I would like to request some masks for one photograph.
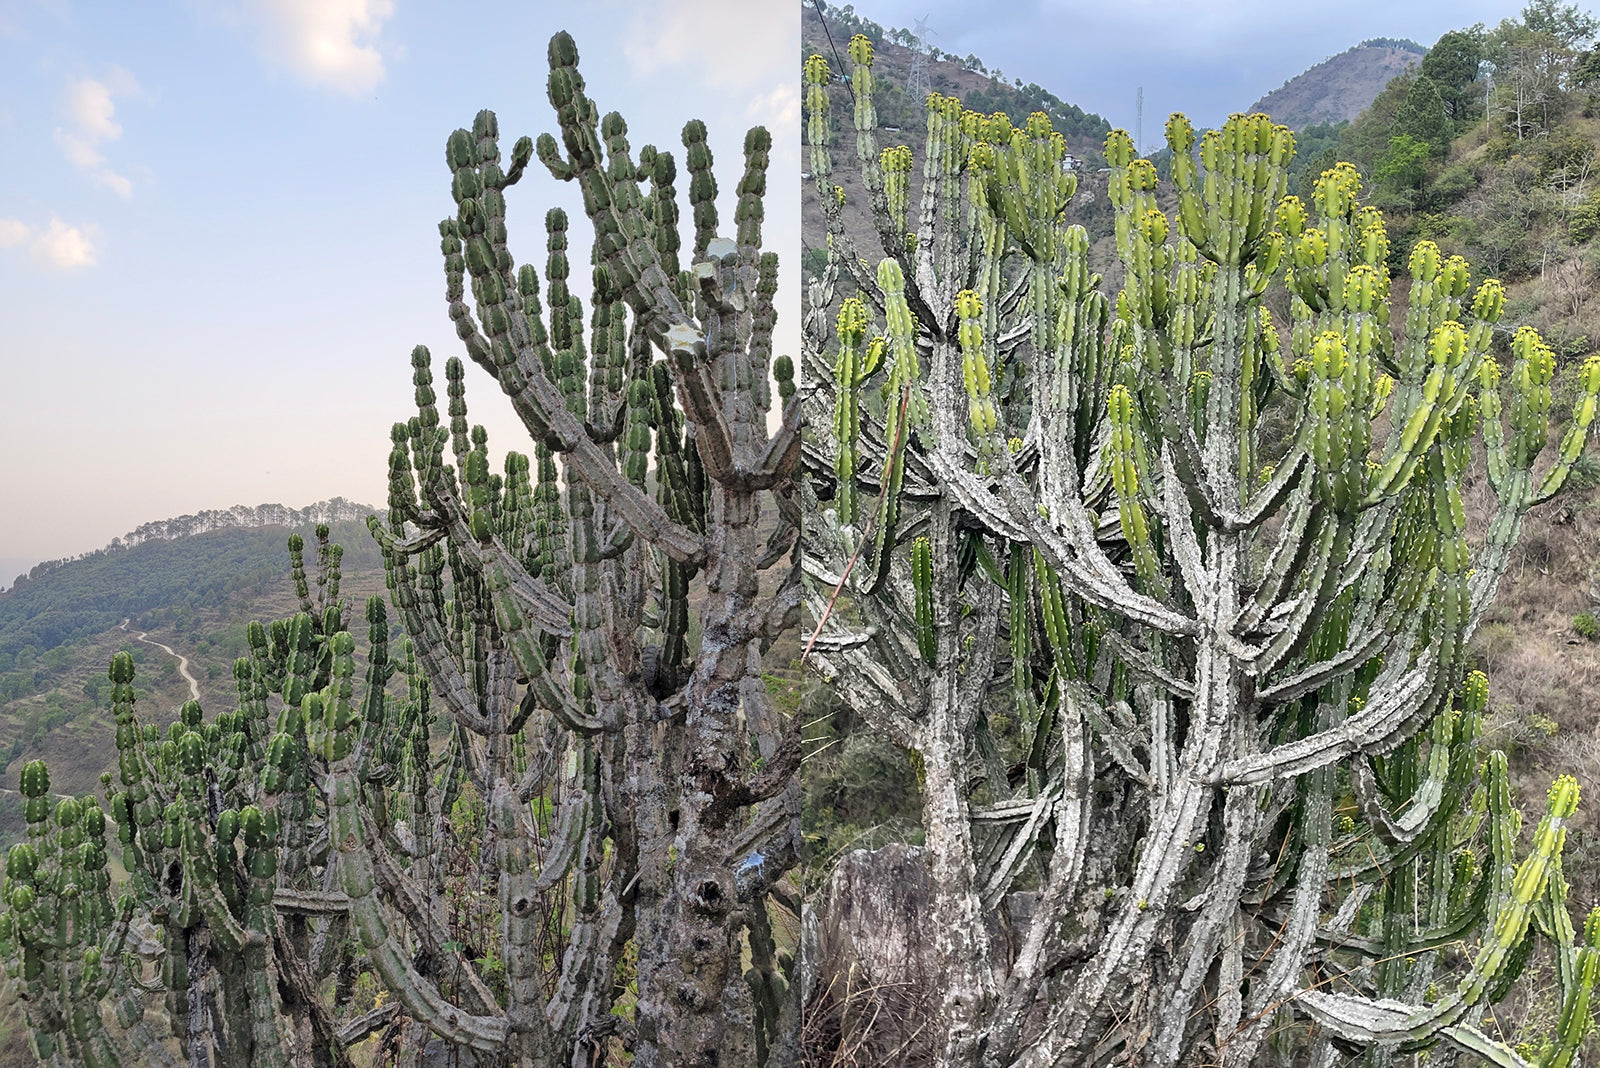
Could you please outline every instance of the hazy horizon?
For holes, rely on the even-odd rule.
[[[606,0],[553,14],[549,6],[481,5],[471,10],[393,0],[348,0],[311,6],[291,0],[199,0],[170,6],[65,2],[0,6],[0,154],[28,164],[0,172],[0,279],[7,339],[0,361],[0,446],[19,459],[0,476],[0,586],[13,580],[4,561],[35,562],[91,552],[146,521],[271,501],[298,508],[336,495],[381,507],[386,498],[388,427],[412,414],[409,352],[428,344],[437,367],[462,352],[446,312],[436,222],[454,212],[443,144],[483,106],[498,112],[503,146],[557,127],[545,94],[548,38],[562,28],[575,37],[588,90],[602,110],[623,113],[634,150],[652,142],[682,158],[681,127],[691,117],[705,120],[716,160],[723,231],[731,231],[745,130],[760,122],[774,134],[765,234],[782,263],[779,301],[798,306],[799,173],[798,19],[789,1],[688,0],[665,9],[639,0]],[[573,250],[586,253],[590,234],[577,192],[535,164],[507,197],[512,253],[544,270],[544,209],[560,204],[573,216]],[[529,442],[492,380],[474,368],[466,382],[470,419],[487,427],[494,456]],[[780,314],[776,351],[798,356],[798,321]]]
[[[305,511],[314,505],[325,503],[332,498],[298,503],[269,501],[246,505],[241,502],[223,509],[206,509],[167,516],[154,517],[109,538],[103,544],[78,552],[55,557],[0,557],[0,594],[11,587],[17,578],[24,577],[37,565],[54,560],[80,558],[125,540],[142,527],[187,517],[195,517],[205,511],[228,512],[237,507],[254,508],[280,505],[292,511]],[[382,513],[387,508],[385,504],[343,498],[348,504]]]

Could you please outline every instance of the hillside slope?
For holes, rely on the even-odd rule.
[[[855,146],[852,91],[839,76],[849,74],[848,42],[853,34],[862,33],[874,40],[874,101],[879,119],[879,150],[904,144],[920,159],[926,135],[923,107],[911,101],[905,89],[913,60],[912,50],[894,41],[903,31],[885,29],[845,8],[823,5],[827,23],[812,5],[802,8],[802,57],[823,55],[837,79],[830,91],[834,183],[845,191],[845,227],[859,253],[876,262],[881,253]],[[1037,84],[1017,85],[994,78],[976,56],[957,63],[952,57],[928,59],[927,70],[931,91],[958,97],[966,107],[986,114],[1004,110],[1019,126],[1034,111],[1045,111],[1088,175],[1103,165],[1102,144],[1111,127],[1105,119],[1069,103]],[[810,181],[809,147],[802,159],[808,184],[802,202],[802,233],[807,251],[806,270],[816,273],[825,257],[823,248],[826,225]],[[921,167],[912,173],[912,204],[920,198]],[[1080,196],[1076,210],[1093,199]]]
[[[1351,120],[1368,107],[1390,81],[1419,63],[1427,50],[1408,42],[1365,42],[1310,68],[1251,105],[1247,111],[1267,113],[1276,121],[1298,131],[1310,125]]]
[[[140,527],[140,531],[162,531],[126,543],[120,538],[104,549],[73,559],[41,563],[11,589],[0,594],[0,698],[7,692],[3,676],[26,650],[35,658],[79,637],[100,633],[120,621],[165,606],[221,606],[245,588],[264,588],[281,583],[288,566],[283,543],[292,529],[308,534],[319,519],[290,514],[289,522],[267,520],[273,525],[222,525],[193,522],[193,516]],[[347,549],[350,566],[381,567],[381,561],[363,524],[352,514],[332,525]]]
[[[136,660],[141,714],[160,725],[191,694],[176,657],[186,657],[208,713],[231,708],[237,700],[230,666],[247,651],[245,632],[248,623],[286,617],[299,610],[289,572],[288,537],[296,531],[307,541],[307,570],[315,569],[313,524],[226,528],[182,537],[146,540],[132,548],[98,552],[53,566],[0,598],[0,769],[0,788],[12,789],[23,760],[44,757],[63,792],[95,791],[99,774],[115,761],[114,735],[108,710],[107,664],[114,653],[126,649]],[[348,520],[332,524],[332,540],[343,546],[341,595],[358,610],[367,596],[385,593],[382,559],[364,524]],[[11,830],[15,798],[0,793],[0,840]]]
[[[215,509],[144,523],[119,538],[115,538],[103,549],[77,556],[36,563],[15,576],[13,588],[38,579],[49,572],[75,562],[131,548],[151,540],[170,540],[229,528],[255,528],[271,526],[308,527],[318,523],[360,522],[376,510],[372,507],[336,497],[297,509],[274,503],[253,506],[237,505],[227,509]],[[21,558],[0,558],[0,576],[7,575],[10,565]],[[4,592],[4,579],[0,577],[0,592]]]

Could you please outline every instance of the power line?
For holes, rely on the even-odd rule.
[[[828,27],[826,17],[821,0],[811,0],[819,16],[830,50],[833,55],[837,69],[843,70],[844,66],[840,58]],[[855,102],[852,79],[845,78],[845,83],[852,99],[852,106]]]
[[[915,21],[911,65],[907,85],[908,96],[916,107],[925,103],[930,89],[926,49],[928,36],[931,32],[927,24],[929,17],[925,16]]]

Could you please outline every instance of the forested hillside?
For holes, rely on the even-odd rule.
[[[1566,357],[1587,354],[1589,337],[1600,338],[1587,313],[1587,291],[1600,221],[1595,164],[1600,150],[1600,55],[1593,47],[1600,22],[1576,8],[1542,1],[1491,29],[1472,27],[1444,34],[1414,70],[1394,80],[1353,123],[1336,131],[1321,126],[1305,130],[1296,169],[1303,197],[1319,172],[1337,159],[1350,160],[1368,177],[1368,200],[1385,211],[1390,224],[1393,265],[1403,264],[1416,240],[1431,238],[1446,252],[1466,255],[1479,269],[1512,284],[1513,327],[1529,321],[1540,327]]]
[[[77,638],[98,633],[128,617],[136,617],[159,608],[216,608],[241,593],[256,594],[282,583],[288,567],[283,545],[289,530],[310,531],[310,523],[291,526],[232,527],[175,538],[150,538],[129,547],[119,543],[79,558],[41,564],[0,597],[0,678],[12,669],[19,656],[36,657]],[[334,525],[337,535],[347,546],[350,567],[361,569],[381,568],[381,559],[362,522],[352,519]],[[7,684],[0,680],[0,698],[7,694]]]
[[[850,38],[858,32],[874,42],[876,56],[874,101],[880,123],[879,148],[907,145],[919,156],[926,136],[923,106],[911,99],[906,89],[912,65],[914,36],[903,28],[886,28],[856,12],[853,6],[821,4],[802,8],[802,58],[815,54],[826,58],[837,79],[837,90],[831,94],[833,129],[843,139],[835,156],[834,182],[844,191],[846,227],[864,243],[874,235],[866,192],[861,183],[852,134],[852,90],[847,86],[848,57],[843,54]],[[1104,163],[1101,146],[1111,126],[1102,116],[1087,112],[1045,88],[991,67],[973,53],[961,58],[932,47],[925,63],[930,91],[959,97],[965,107],[983,113],[1004,112],[1019,124],[1036,111],[1050,116],[1053,127],[1064,135],[1081,171],[1093,174]],[[826,230],[808,185],[802,208],[807,271],[816,271],[827,255],[812,239]],[[920,171],[911,178],[913,203],[920,192]],[[1094,200],[1085,195],[1074,210],[1082,213]],[[1109,234],[1109,213],[1104,214],[1102,230]]]
[[[245,631],[250,621],[284,617],[296,611],[286,541],[296,531],[312,543],[312,525],[222,528],[188,536],[151,538],[129,548],[115,547],[33,569],[33,578],[0,595],[0,759],[6,767],[0,785],[13,788],[20,757],[46,756],[64,789],[89,790],[115,758],[106,668],[114,652],[128,650],[139,666],[140,697],[161,717],[191,696],[176,659],[153,644],[159,642],[188,658],[206,710],[221,710],[237,702],[231,670],[234,659],[248,654]],[[345,548],[341,563],[344,595],[359,605],[368,595],[384,591],[382,558],[363,523],[349,520],[331,525],[332,540]],[[0,832],[16,828],[0,817]],[[0,794],[0,814],[10,811]]]
[[[836,5],[821,3],[802,7],[802,60],[813,53],[829,56],[839,72],[844,69],[831,54],[841,55],[850,38],[859,33],[872,41],[876,52],[875,78],[879,81],[875,98],[881,125],[888,130],[906,130],[922,124],[922,102],[912,100],[905,90],[917,39],[911,31],[899,27],[887,29],[856,11],[852,4]],[[962,57],[927,46],[927,71],[931,90],[960,96],[967,107],[984,113],[1004,111],[1020,124],[1032,111],[1047,113],[1055,129],[1071,139],[1103,138],[1111,126],[1099,115],[1088,113],[1036,83],[1024,83],[1019,76],[1008,81],[1003,70],[989,67],[975,53]]]

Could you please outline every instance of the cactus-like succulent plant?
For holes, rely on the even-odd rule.
[[[381,598],[369,602],[365,687],[339,586],[340,550],[319,530],[314,584],[302,538],[291,539],[291,573],[302,611],[248,632],[251,656],[235,665],[240,707],[208,721],[193,701],[163,735],[135,716],[132,658],[112,661],[119,763],[111,804],[131,881],[119,914],[106,903],[102,811],[91,801],[52,801],[42,764],[23,773],[30,838],[9,858],[0,952],[40,1005],[30,1017],[43,1058],[61,1064],[161,1063],[166,1054],[142,1021],[142,985],[122,942],[131,910],[142,909],[161,931],[166,1013],[188,1059],[233,1065],[347,1065],[345,1046],[406,1012],[408,1045],[421,1050],[431,1031],[486,1058],[541,1065],[599,1062],[625,1046],[636,1064],[759,1063],[798,1038],[798,1007],[785,995],[796,962],[776,947],[769,911],[799,912],[782,881],[798,858],[798,726],[773,706],[761,676],[762,656],[798,617],[799,402],[792,358],[773,354],[778,258],[760,247],[771,136],[760,127],[747,134],[731,237],[721,236],[715,169],[704,123],[687,122],[682,137],[695,239],[689,264],[680,264],[674,155],[647,145],[634,157],[625,122],[588,98],[570,36],[550,41],[548,87],[561,135],[519,140],[504,165],[492,112],[450,136],[445,150],[458,212],[440,226],[449,312],[468,356],[503,389],[531,435],[531,456],[508,454],[503,475],[491,470],[486,432],[467,423],[464,362],[448,360],[443,415],[427,350],[412,354],[417,416],[392,429],[390,523],[375,525],[405,643],[406,700],[390,699],[389,621]],[[555,178],[577,183],[592,230],[590,317],[571,284],[569,219],[559,208],[546,213],[545,277],[511,259],[505,194],[535,157]],[[344,990],[366,969],[395,995],[389,1010],[347,1021],[319,995],[325,980]],[[99,998],[123,993],[118,1035],[100,1027]],[[463,914],[493,942],[468,948],[453,925]],[[774,383],[783,411],[769,426]]]
[[[291,539],[292,572],[305,610],[294,618],[247,628],[251,656],[234,664],[240,705],[207,721],[198,701],[185,702],[165,734],[139,720],[135,707],[135,664],[127,652],[116,653],[109,666],[118,753],[117,773],[104,775],[110,814],[94,799],[52,798],[46,766],[33,761],[22,774],[31,837],[8,856],[0,955],[23,985],[40,980],[24,993],[36,1044],[45,1062],[72,1065],[172,1063],[146,1008],[145,962],[159,957],[166,1021],[188,1060],[270,1066],[349,1065],[345,1046],[388,1022],[392,1012],[352,1022],[318,995],[317,986],[338,965],[348,905],[342,894],[329,894],[328,765],[345,757],[353,728],[369,741],[368,775],[382,775],[379,762],[420,742],[427,769],[425,686],[406,645],[410,698],[389,702],[388,624],[382,598],[371,599],[366,700],[358,711],[352,703],[353,640],[343,629],[345,606],[338,601],[339,548],[320,527],[314,601],[298,535]],[[128,878],[114,907],[110,904],[105,835],[114,825]],[[102,1002],[108,1002],[117,1027],[105,1026]],[[161,941],[140,936],[149,924]],[[42,905],[52,918],[41,927]]]
[[[113,900],[106,845],[107,819],[97,799],[52,796],[48,769],[41,760],[26,763],[20,775],[28,840],[13,845],[6,858],[6,877],[0,895],[0,956],[30,1024],[33,1051],[42,1063],[82,1064],[91,1068],[110,1068],[143,1053],[153,1065],[172,1063],[149,1031],[133,1019],[122,1020],[122,1030],[107,1027],[98,1009],[103,997],[139,1004],[138,993],[129,974],[120,967],[129,939],[135,903],[129,895]]]
[[[831,261],[811,290],[805,355],[810,394],[804,545],[814,618],[826,618],[811,660],[873,729],[920,756],[932,902],[929,930],[944,982],[937,1048],[942,1064],[1067,1064],[1116,1054],[1138,1064],[1250,1063],[1284,1005],[1321,1022],[1317,1042],[1367,1048],[1369,1064],[1439,1040],[1483,1053],[1465,1007],[1502,996],[1537,936],[1551,939],[1562,962],[1564,1022],[1554,1044],[1570,1050],[1588,995],[1558,870],[1562,828],[1576,796],[1564,781],[1521,861],[1502,759],[1476,749],[1487,681],[1467,674],[1464,644],[1492,598],[1525,513],[1559,489],[1593,421],[1600,359],[1582,370],[1583,390],[1555,458],[1545,461],[1552,354],[1530,328],[1495,352],[1504,290],[1424,240],[1412,251],[1404,331],[1391,330],[1388,237],[1348,164],[1325,172],[1309,205],[1284,194],[1294,136],[1263,116],[1238,116],[1198,138],[1180,115],[1167,125],[1176,213],[1162,211],[1155,169],[1118,130],[1105,143],[1123,288],[1109,296],[1089,266],[1087,234],[1062,219],[1074,189],[1046,120],[976,115],[946,96],[929,97],[921,221],[907,242],[898,202],[903,158],[876,150],[868,42],[852,42],[855,141],[882,254],[857,248],[831,188],[830,73],[818,56],[805,63],[812,157]],[[1480,442],[1498,511],[1481,541],[1468,537],[1460,490]],[[994,916],[1022,879],[1037,898],[1006,952],[992,938]],[[1481,930],[1485,947],[1464,977],[1446,975],[1442,947]],[[865,296],[841,309],[836,339],[828,338],[834,281],[844,272]],[[891,341],[884,365],[867,372],[857,350],[878,329]],[[1266,310],[1272,288],[1287,290],[1288,322]],[[1323,991],[1312,968],[1339,968],[1339,992]],[[1021,727],[1004,741],[990,727],[1002,718]],[[1002,744],[1016,747],[1014,763],[989,758]],[[1481,762],[1484,802],[1471,801]]]
[[[419,346],[412,358],[417,415],[392,430],[389,522],[371,524],[386,553],[389,586],[450,742],[428,806],[433,842],[442,844],[455,797],[482,799],[471,821],[479,885],[490,894],[499,931],[484,955],[505,963],[499,998],[478,962],[461,961],[454,980],[418,966],[414,939],[429,943],[417,906],[441,895],[450,874],[421,841],[410,852],[382,829],[390,814],[417,805],[402,774],[373,774],[375,748],[344,712],[322,704],[319,741],[328,764],[330,835],[352,923],[378,976],[414,1020],[455,1043],[523,1064],[588,1062],[620,1039],[642,1064],[758,1063],[797,1031],[767,913],[790,900],[780,882],[798,858],[797,730],[772,706],[760,677],[760,656],[798,616],[797,514],[789,483],[799,468],[799,410],[792,359],[773,357],[777,256],[760,248],[770,137],[763,128],[747,135],[732,237],[721,236],[712,154],[702,122],[688,122],[682,136],[695,238],[690,263],[680,264],[675,156],[652,145],[633,153],[625,121],[588,98],[570,36],[551,40],[549,95],[561,132],[518,141],[505,169],[493,112],[451,135],[445,150],[458,212],[440,225],[449,312],[469,358],[502,389],[532,437],[533,457],[508,452],[502,474],[492,471],[487,433],[467,426],[464,360],[445,362],[449,414],[441,413],[431,353]],[[532,264],[515,265],[507,240],[507,192],[534,155],[553,176],[578,185],[593,234],[589,320],[572,285],[570,221],[560,209],[547,212],[543,280]],[[624,956],[636,964],[637,999],[630,1011],[616,1011]],[[767,419],[774,381],[784,409],[775,430]],[[334,642],[335,682],[346,661]]]

